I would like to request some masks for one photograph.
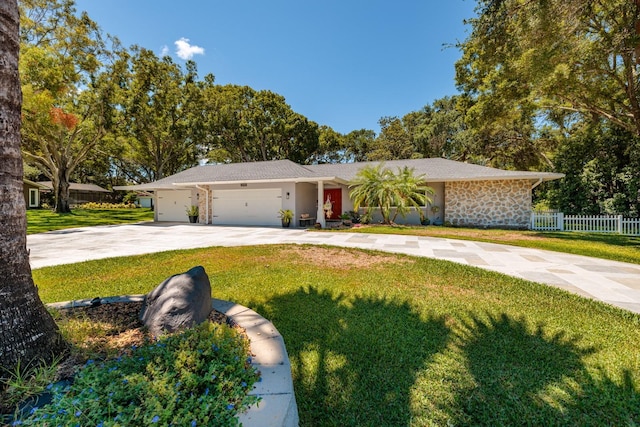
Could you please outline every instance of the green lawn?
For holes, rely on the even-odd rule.
[[[562,252],[632,263],[640,264],[640,236],[626,236],[615,234],[568,232],[547,232],[512,230],[462,228],[435,226],[422,227],[374,225],[358,227],[340,231],[363,233],[414,235],[479,241],[504,244]]]
[[[108,225],[139,222],[153,220],[153,211],[147,208],[98,209],[86,209],[78,208],[73,210],[68,214],[59,214],[50,210],[38,209],[27,210],[27,234],[32,234],[69,228],[103,225]]]
[[[291,361],[297,402],[302,426],[483,425],[637,425],[640,421],[640,316],[549,287],[466,266],[443,261],[356,250],[291,245],[229,248],[210,248],[87,262],[34,270],[34,278],[44,302],[148,292],[168,276],[186,270],[195,265],[203,265],[211,278],[213,296],[249,306],[274,323],[284,337]]]

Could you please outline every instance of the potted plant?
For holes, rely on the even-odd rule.
[[[351,216],[348,212],[344,212],[344,213],[340,215],[340,219],[342,220],[342,224],[349,227],[352,225]]]
[[[186,208],[186,213],[189,218],[189,222],[192,223],[197,223],[199,215],[199,207],[195,205]]]
[[[426,207],[424,213],[423,210],[419,208],[418,207],[417,211],[419,215],[421,225],[426,226],[430,224],[430,220],[427,215],[426,212]]]
[[[361,222],[361,215],[357,212],[353,211],[349,211],[348,213],[350,217],[352,224],[360,224]]]
[[[281,218],[282,226],[283,227],[289,227],[294,215],[292,210],[286,209],[280,209],[279,212],[279,217]]]

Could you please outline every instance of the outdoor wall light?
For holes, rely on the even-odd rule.
[[[286,194],[286,199],[289,199],[290,198],[290,194],[288,191]]]

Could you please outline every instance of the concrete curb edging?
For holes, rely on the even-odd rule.
[[[261,396],[261,401],[256,405],[251,406],[247,412],[240,415],[239,420],[244,427],[298,427],[299,420],[291,373],[291,367],[283,338],[273,324],[249,308],[227,301],[213,299],[213,308],[226,315],[239,326],[244,328],[249,339],[252,356],[252,365],[261,372],[261,382],[256,384],[250,394]]]
[[[272,323],[247,307],[227,301],[212,298],[213,308],[229,317],[233,322],[245,330],[250,342],[250,348],[252,356],[252,364],[261,374],[261,381],[255,384],[250,394],[259,396],[262,400],[257,404],[251,406],[246,412],[239,415],[238,419],[244,427],[298,427],[299,420],[291,373],[291,367],[283,338]],[[60,309],[89,306],[95,303],[105,304],[119,302],[135,302],[144,300],[144,295],[130,295],[113,297],[79,300],[46,304],[50,307]]]

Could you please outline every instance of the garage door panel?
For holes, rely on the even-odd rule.
[[[280,220],[278,214],[282,204],[281,193],[281,189],[266,189],[256,190],[252,189],[240,190],[218,190],[213,192],[213,223],[224,225],[280,225]]]
[[[188,218],[186,215],[186,211],[187,207],[192,205],[191,190],[159,190],[157,193],[158,204],[156,208],[158,212],[158,221],[187,222]]]

